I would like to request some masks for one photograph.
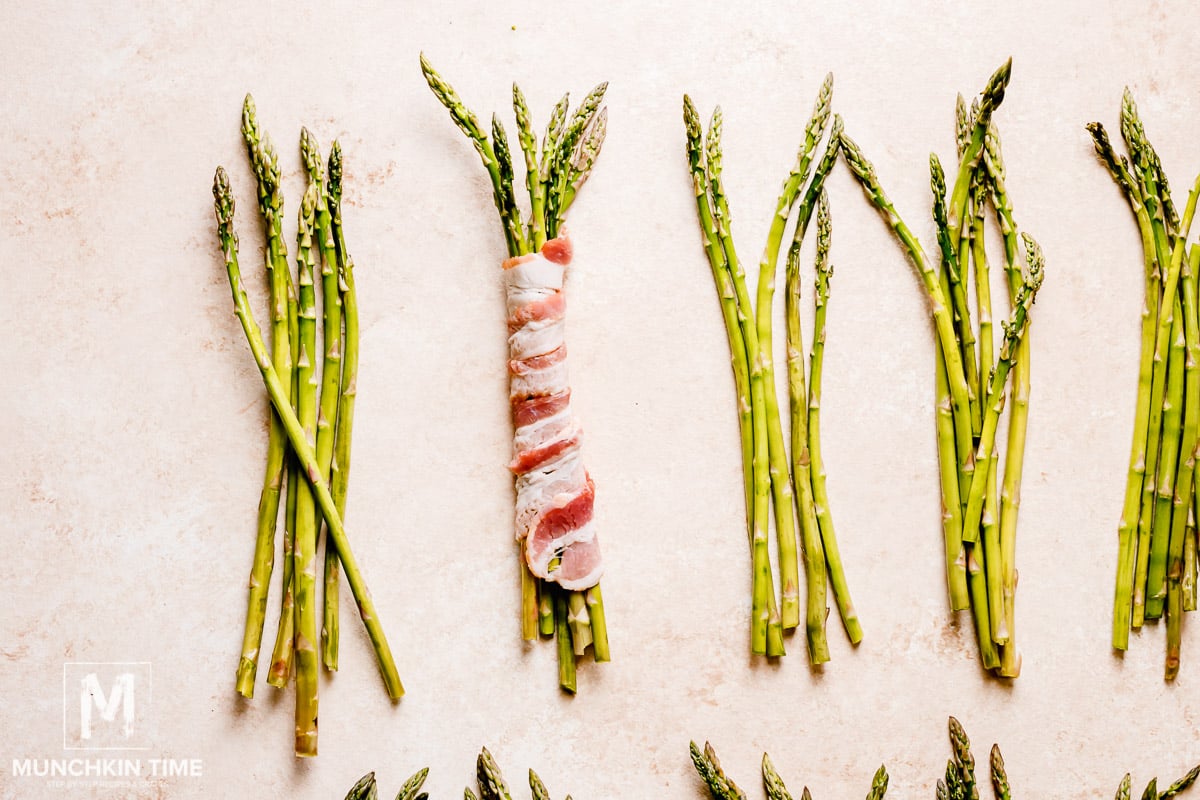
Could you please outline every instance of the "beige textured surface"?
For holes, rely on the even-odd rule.
[[[1161,682],[1163,629],[1149,628],[1121,660],[1108,647],[1111,584],[1135,382],[1141,291],[1139,241],[1125,205],[1093,155],[1082,123],[1099,118],[1115,129],[1121,86],[1131,83],[1178,193],[1197,167],[1195,17],[1188,3],[1021,3],[1005,5],[866,3],[853,12],[776,2],[739,15],[729,5],[667,1],[553,11],[549,3],[245,9],[239,4],[79,4],[67,12],[10,3],[0,64],[0,244],[8,347],[0,348],[2,428],[0,678],[0,797],[336,797],[370,768],[388,789],[426,763],[434,798],[460,793],[481,743],[491,747],[516,783],[534,765],[558,795],[699,798],[686,741],[711,737],[732,773],[753,788],[759,755],[768,748],[786,777],[824,799],[864,794],[878,762],[887,762],[896,799],[927,797],[946,757],[945,716],[958,714],[980,748],[1001,741],[1017,797],[1109,795],[1126,769],[1172,778],[1200,759],[1200,635],[1185,631],[1183,672],[1174,687]],[[932,411],[932,338],[913,272],[842,166],[832,178],[835,276],[824,414],[830,495],[867,639],[855,653],[831,624],[832,664],[814,674],[797,639],[779,665],[747,657],[748,573],[732,394],[720,317],[698,240],[683,152],[680,93],[725,106],[727,176],[742,252],[755,256],[821,76],[836,72],[835,108],[876,164],[898,207],[928,241],[926,155],[951,152],[953,95],[974,92],[1007,54],[1015,57],[1014,81],[1000,114],[1018,219],[1044,243],[1049,267],[1034,326],[1034,389],[1019,549],[1018,627],[1025,673],[1012,687],[981,675],[967,624],[948,620],[943,593]],[[284,157],[289,219],[302,185],[293,141],[302,123],[347,148],[348,236],[357,260],[364,332],[349,529],[386,624],[409,694],[395,709],[386,703],[360,627],[344,616],[343,672],[322,684],[320,759],[296,764],[291,755],[291,701],[264,688],[250,704],[232,694],[265,436],[265,395],[233,316],[213,234],[209,188],[214,165],[228,165],[239,194],[246,270],[261,244],[238,126],[241,97],[250,89]],[[611,80],[609,143],[571,218],[578,254],[569,280],[571,365],[609,566],[605,584],[614,663],[581,668],[578,698],[557,694],[553,646],[521,646],[511,543],[499,230],[478,159],[427,91],[416,64],[422,48],[477,111],[506,110],[510,81],[519,79],[541,126],[559,93]],[[204,778],[171,780],[130,796],[119,790],[56,790],[10,774],[12,757],[60,757],[63,661],[152,661],[154,754],[204,758]]]

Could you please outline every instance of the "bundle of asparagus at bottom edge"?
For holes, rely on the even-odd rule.
[[[572,114],[566,94],[554,108],[540,147],[524,95],[514,82],[512,99],[530,203],[529,222],[525,225],[516,197],[513,156],[502,122],[493,114],[490,137],[455,91],[421,54],[421,68],[429,86],[457,126],[471,140],[489,175],[509,258],[502,263],[508,318],[510,404],[514,427],[513,458],[509,466],[516,480],[516,535],[521,585],[521,632],[527,642],[542,636],[557,638],[559,686],[570,694],[576,692],[576,658],[584,655],[590,645],[596,663],[610,660],[604,604],[599,583],[603,568],[593,514],[595,488],[581,457],[582,430],[571,409],[563,328],[565,311],[564,278],[573,251],[565,229],[565,217],[598,158],[606,133],[607,109],[600,107],[608,84],[597,85]]]
[[[323,615],[319,644],[325,669],[337,670],[339,569],[344,571],[374,650],[389,698],[398,699],[404,691],[376,609],[350,547],[344,525],[357,369],[359,334],[353,263],[347,251],[342,222],[342,152],[335,141],[325,169],[315,138],[304,128],[299,142],[309,182],[299,209],[296,276],[291,272],[282,235],[283,201],[279,160],[270,138],[258,125],[253,99],[247,95],[243,109],[243,134],[257,182],[258,203],[266,238],[264,267],[268,276],[271,341],[269,347],[252,313],[239,268],[232,187],[224,167],[218,167],[213,187],[217,227],[236,312],[265,384],[271,404],[266,471],[261,496],[242,652],[237,672],[237,692],[248,698],[253,696],[274,561],[281,494],[285,497],[282,594],[279,623],[267,681],[276,688],[286,686],[296,665],[295,755],[317,755],[318,685],[316,603],[318,544],[322,518],[325,524]],[[320,262],[323,358],[318,358],[316,270]]]
[[[1141,350],[1134,428],[1126,492],[1118,530],[1118,556],[1112,636],[1113,648],[1124,651],[1128,646],[1130,628],[1140,629],[1145,621],[1167,617],[1165,679],[1173,680],[1179,669],[1182,613],[1197,607],[1196,479],[1196,458],[1200,437],[1200,323],[1196,272],[1200,265],[1200,245],[1187,243],[1200,189],[1200,176],[1193,182],[1181,217],[1171,198],[1168,181],[1157,153],[1147,137],[1130,90],[1125,88],[1119,126],[1130,156],[1117,155],[1103,126],[1096,121],[1088,125],[1098,155],[1125,196],[1134,215],[1142,241],[1145,276]]]
[[[511,800],[512,796],[498,765],[486,746],[477,758],[477,780],[479,792],[478,797],[469,787],[464,790],[464,800]],[[419,793],[428,773],[428,768],[421,770],[406,781],[396,796],[396,800],[427,800],[428,793]],[[364,775],[352,788],[344,800],[377,800],[378,790],[374,772]],[[550,795],[544,784],[534,771],[529,769],[529,783],[533,800],[550,800]]]
[[[948,725],[952,756],[948,761],[944,776],[936,781],[936,800],[978,800],[980,795],[975,772],[976,763],[967,734],[957,719],[950,716]],[[714,800],[746,800],[747,796],[724,772],[712,746],[706,742],[703,751],[692,741],[690,748],[693,764]],[[993,744],[987,766],[996,800],[1011,800],[1011,791],[1004,761],[998,745]],[[764,753],[761,767],[764,789],[769,800],[792,800],[792,796],[768,756]],[[1176,796],[1191,786],[1200,775],[1199,765],[1160,793],[1157,788],[1157,779],[1151,780],[1142,796],[1143,800],[1167,800]],[[889,778],[885,767],[881,765],[873,778],[866,800],[882,800],[888,787]],[[1131,800],[1131,775],[1126,773],[1116,793],[1117,800]],[[809,790],[805,785],[801,795],[804,800],[811,800]]]
[[[849,640],[856,645],[863,636],[845,577],[830,510],[820,443],[820,400],[826,317],[832,268],[829,263],[831,224],[824,180],[838,159],[842,121],[835,115],[824,152],[812,170],[816,149],[826,134],[831,111],[833,77],[829,74],[822,84],[793,167],[782,185],[759,267],[756,297],[752,303],[744,271],[734,245],[728,204],[722,180],[722,110],[715,108],[706,135],[691,97],[683,96],[687,150],[702,237],[719,298],[729,346],[739,415],[746,514],[752,561],[751,652],[771,656],[785,655],[783,633],[800,625],[799,552],[804,556],[807,599],[805,622],[810,663],[822,664],[830,660],[826,636],[827,578]],[[783,236],[794,211],[796,220],[786,259],[786,345],[791,444],[790,462],[782,430],[773,363],[774,286]],[[800,250],[815,210],[817,223],[815,307],[810,365],[806,376],[801,314]],[[774,506],[781,590],[777,601],[769,551],[770,514]]]
[[[1023,269],[997,129],[991,118],[1003,99],[1011,72],[1011,58],[992,75],[981,97],[968,108],[960,95],[957,106],[958,169],[948,198],[945,173],[935,153],[929,157],[940,263],[933,263],[880,186],[874,167],[856,143],[843,133],[841,149],[850,168],[907,251],[916,266],[929,299],[936,335],[936,422],[947,578],[951,611],[971,609],[983,666],[1006,678],[1018,677],[1021,663],[1015,640],[1016,536],[1030,387],[1029,313],[1043,278],[1043,255],[1033,238],[1022,233],[1025,249]],[[1003,263],[1011,312],[996,351],[989,261],[985,240],[985,223],[990,205],[1004,240]],[[1002,465],[996,438],[1008,404],[1007,444]],[[972,282],[976,293],[973,310],[967,292]]]

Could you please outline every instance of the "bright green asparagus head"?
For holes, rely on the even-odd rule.
[[[702,180],[705,173],[704,165],[703,131],[698,112],[690,96],[686,94],[683,97],[683,116],[687,140],[687,151],[692,174]]]
[[[1130,800],[1131,796],[1131,775],[1126,773],[1119,786],[1115,796],[1115,800]]]
[[[504,185],[510,185],[514,178],[514,169],[507,135],[502,123],[497,115],[493,114],[491,125],[493,146],[501,176],[504,181]]]
[[[1176,796],[1191,786],[1200,776],[1200,764],[1190,770],[1185,775],[1170,786],[1159,795],[1159,800],[1167,800]]]
[[[544,181],[548,180],[554,157],[566,126],[569,107],[569,94],[565,93],[552,111],[543,141],[543,148],[541,158],[541,179]]]
[[[420,57],[421,68],[429,86],[439,101],[446,107],[455,123],[472,141],[478,152],[483,155],[486,135],[474,113],[467,108],[455,91],[438,73],[422,53]]]
[[[1093,139],[1095,150],[1100,160],[1106,167],[1115,181],[1138,208],[1141,204],[1139,194],[1135,188],[1129,170],[1130,166],[1124,155],[1118,156],[1115,152],[1104,126],[1098,122],[1091,122],[1086,126]]]
[[[889,777],[884,765],[881,765],[878,769],[874,776],[871,789],[867,796],[867,800],[882,800],[886,793],[888,787]]]
[[[806,127],[805,141],[807,150],[811,151],[824,135],[831,111],[834,79],[831,71],[825,77],[819,90],[810,119]]]
[[[792,800],[792,797],[788,791],[781,777],[776,770],[768,755],[764,753],[762,761],[762,772],[765,789],[769,800]]]
[[[350,790],[346,796],[345,800],[376,800],[377,796],[377,785],[374,772],[370,772],[361,778]]]
[[[989,80],[980,100],[978,108],[972,116],[972,125],[987,124],[990,120],[992,114],[1000,105],[1004,98],[1006,88],[1011,78],[1012,61],[1011,57],[995,71]]]
[[[513,107],[518,129],[518,138],[525,157],[527,173],[530,176],[536,175],[538,170],[538,157],[536,136],[533,131],[531,115],[525,98],[518,84],[514,82],[512,87],[513,95]]]
[[[878,198],[886,199],[878,180],[873,164],[866,158],[861,149],[848,135],[842,132],[839,137],[841,151],[844,155],[848,166],[867,192],[878,202]]]
[[[237,236],[233,226],[235,204],[228,176],[224,168],[219,166],[216,170],[214,180],[213,191],[215,203],[215,212],[218,228],[218,234],[227,255],[237,247]]]
[[[946,186],[944,169],[936,153],[931,152],[929,157],[930,175],[930,185],[934,200],[933,209],[933,217],[939,226],[944,226],[946,217],[945,200]]]
[[[990,769],[993,786],[998,800],[1006,800],[1011,794],[1003,757],[998,746],[994,744],[990,752]]]
[[[327,167],[327,191],[333,204],[340,205],[342,194],[343,164],[342,150],[338,141],[334,140],[331,146]]]
[[[300,143],[301,156],[310,181],[319,184],[322,180],[322,160],[319,143],[316,138],[306,127],[302,127]]]
[[[1142,800],[1157,800],[1159,796],[1157,790],[1157,779],[1153,778],[1145,789],[1142,796]]]
[[[1121,132],[1133,162],[1139,169],[1144,165],[1144,131],[1135,100],[1130,89],[1127,85],[1123,91],[1120,124]]]
[[[818,306],[824,305],[828,298],[833,268],[829,260],[829,251],[831,243],[831,217],[830,206],[827,193],[823,188],[818,199],[817,212],[817,247],[815,263],[816,269],[816,302]]]
[[[481,793],[485,800],[509,800],[510,794],[498,765],[490,752],[484,747],[477,760],[477,779],[480,786]]]
[[[985,165],[994,185],[1003,188],[1006,173],[998,131],[994,122],[989,125],[985,140]]]
[[[964,769],[968,771],[974,771],[975,761],[970,746],[969,739],[961,723],[952,715],[949,719],[949,735],[956,762]]]
[[[429,769],[424,767],[407,780],[400,790],[396,797],[396,800],[418,800],[425,795],[419,793],[428,775]]]
[[[550,800],[550,796],[548,791],[544,784],[534,770],[529,769],[529,782],[533,800]]]
[[[956,141],[958,156],[961,157],[968,143],[973,125],[965,98],[959,93],[956,99],[955,117],[956,121]]]
[[[722,145],[723,121],[723,113],[719,105],[714,108],[711,116],[705,139],[705,151],[708,175],[711,182],[720,182],[723,164]]]

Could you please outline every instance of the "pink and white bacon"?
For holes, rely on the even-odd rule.
[[[593,520],[594,486],[581,457],[582,429],[571,411],[564,332],[565,311],[564,276],[573,251],[565,233],[547,242],[539,253],[510,258],[503,263],[509,332],[510,399],[514,424],[514,455],[510,468],[516,475],[516,537],[524,542],[525,559],[532,574],[570,590],[583,590],[596,585],[601,577],[602,563]]]

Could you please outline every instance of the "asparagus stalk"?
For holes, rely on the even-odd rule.
[[[336,250],[337,272],[344,328],[341,378],[337,403],[337,415],[331,476],[331,490],[339,516],[345,518],[349,476],[359,351],[359,320],[353,261],[346,248],[342,218],[342,150],[336,139],[332,144],[328,166],[327,203],[331,220],[331,229]],[[324,603],[323,654],[327,669],[336,670],[338,649],[340,574],[336,545],[327,537],[324,570]]]
[[[768,548],[770,494],[772,487],[772,473],[778,470],[777,458],[772,460],[770,449],[772,419],[768,396],[773,398],[774,384],[767,381],[767,370],[770,359],[760,342],[745,278],[730,231],[728,213],[720,178],[721,165],[720,152],[721,114],[719,107],[713,112],[705,142],[708,188],[712,198],[713,218],[737,301],[739,323],[747,352],[754,431],[755,503],[753,546],[753,568],[762,589],[754,594],[752,606],[752,653],[783,656],[782,622],[778,611],[774,609],[774,592],[771,586],[767,597],[760,596],[769,586],[771,571]],[[786,536],[795,534],[780,533],[778,540],[782,543]],[[783,507],[777,500],[777,516]]]
[[[248,93],[243,106],[243,136],[257,179],[259,207],[263,219],[267,241],[266,268],[268,272],[269,300],[271,312],[272,362],[284,381],[290,383],[292,364],[288,324],[287,304],[290,276],[281,235],[282,196],[278,162],[269,141],[259,130],[253,98]],[[265,472],[258,510],[257,531],[253,564],[249,578],[249,595],[241,656],[237,672],[236,689],[243,697],[253,697],[270,583],[274,567],[275,537],[285,466],[285,437],[278,417],[273,411],[270,417]]]
[[[1017,346],[1012,369],[1008,438],[1000,503],[1000,576],[1003,601],[1003,628],[1009,639],[1001,651],[1001,677],[1019,677],[1020,659],[1013,640],[1015,633],[1015,591],[1017,575],[1015,565],[1016,531],[1024,457],[1030,392],[1030,350],[1029,331]],[[1009,303],[1015,303],[1024,280],[1018,261],[1017,230],[1005,181],[1005,170],[998,133],[993,123],[987,135],[985,161],[991,186],[992,196],[1004,244],[1004,267],[1009,288]]]
[[[572,635],[569,617],[568,600],[565,592],[555,587],[552,591],[555,624],[554,633],[556,640],[559,665],[559,685],[565,691],[572,694],[576,693],[576,669],[575,656],[572,645]]]
[[[341,381],[342,343],[342,299],[335,240],[324,182],[323,165],[318,142],[306,128],[302,128],[300,149],[315,199],[312,233],[320,254],[323,322],[322,336],[323,356],[319,385],[319,402],[316,426],[316,453],[322,478],[332,484],[331,474],[334,462],[334,445]],[[321,659],[327,669],[336,671],[338,648],[338,599],[336,562],[336,551],[331,555],[327,543],[325,560],[325,590],[320,635]]]
[[[607,632],[606,620],[601,589],[599,584],[585,591],[592,639],[593,657],[596,662],[606,662],[611,660]]]
[[[1182,611],[1195,611],[1197,606],[1197,557],[1196,524],[1194,511],[1195,505],[1195,493],[1193,489],[1193,505],[1188,509],[1183,550],[1182,599]]]
[[[833,269],[828,256],[831,238],[831,219],[827,195],[821,191],[817,212],[818,234],[817,242],[814,329],[810,371],[807,428],[811,463],[813,494],[823,547],[835,598],[844,627],[851,642],[856,644],[862,640],[862,630],[849,591],[836,539],[826,486],[826,473],[820,444],[820,416],[822,377],[826,322],[830,285]]]
[[[294,548],[297,514],[298,495],[302,483],[295,455],[289,451],[288,458],[284,540],[283,544],[282,595],[279,620],[267,683],[277,688],[283,688],[290,678],[294,652]],[[291,283],[289,270],[289,284],[287,302],[288,327],[292,365],[298,364],[300,349],[298,295],[295,286]],[[289,389],[293,414],[298,413],[299,383],[299,370],[292,368]]]
[[[943,536],[945,544],[947,582],[951,611],[970,608],[967,580],[966,553],[962,539],[962,506],[960,501],[954,420],[946,362],[941,347],[935,350],[936,362],[936,417],[939,458],[939,471],[943,510]],[[931,189],[933,194],[933,215],[942,256],[939,282],[944,297],[953,296],[957,269],[957,255],[949,237],[946,218],[945,199],[946,186],[943,168],[936,154],[930,154]],[[965,310],[965,292],[962,301]]]
[[[1195,552],[1188,558],[1188,542],[1195,544],[1194,532],[1187,527],[1192,512],[1197,443],[1200,432],[1200,321],[1198,317],[1197,287],[1193,271],[1200,265],[1200,249],[1193,248],[1181,269],[1181,309],[1184,332],[1184,349],[1182,353],[1173,351],[1173,357],[1183,360],[1184,381],[1181,436],[1178,458],[1178,471],[1175,478],[1168,555],[1167,586],[1167,649],[1165,678],[1172,681],[1177,674],[1179,665],[1182,612],[1188,609],[1187,563],[1192,564],[1190,605],[1194,606]]]
[[[768,636],[770,614],[769,603],[774,603],[774,589],[767,552],[769,501],[769,479],[761,368],[758,357],[756,332],[747,315],[741,312],[741,303],[728,253],[721,240],[710,203],[709,181],[702,144],[702,127],[694,105],[689,97],[684,95],[684,118],[688,144],[688,153],[701,227],[714,278],[720,297],[731,347],[735,377],[739,387],[739,407],[749,408],[750,435],[748,443],[743,422],[743,454],[751,450],[752,489],[749,519],[753,569],[751,647],[752,653],[767,654],[768,640],[776,640],[775,636]],[[782,655],[782,639],[780,635],[777,644]],[[741,405],[748,395],[749,404]]]
[[[350,549],[345,530],[327,483],[321,479],[314,450],[297,415],[288,402],[288,393],[274,369],[260,331],[252,313],[242,284],[237,254],[237,239],[233,229],[234,204],[228,178],[223,168],[218,168],[214,183],[214,194],[219,237],[225,259],[235,310],[263,379],[272,404],[279,415],[288,439],[336,546],[352,592],[376,654],[388,694],[394,700],[403,695],[403,689],[373,600],[367,590],[358,565]],[[315,198],[306,198],[305,204],[315,204]]]

